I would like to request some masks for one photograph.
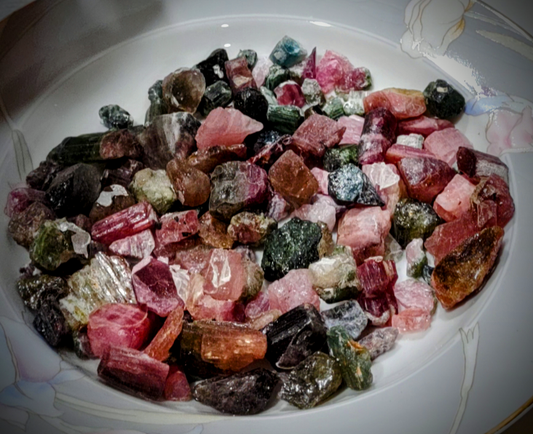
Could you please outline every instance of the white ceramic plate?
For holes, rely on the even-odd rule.
[[[480,150],[500,154],[511,169],[511,191],[516,203],[516,214],[506,229],[503,250],[497,268],[481,293],[450,313],[439,308],[428,332],[404,335],[390,352],[377,359],[373,367],[374,385],[364,393],[346,391],[313,410],[299,411],[282,401],[261,415],[250,417],[225,417],[198,403],[165,403],[160,405],[141,401],[101,385],[95,378],[96,361],[83,362],[70,354],[55,354],[30,327],[31,319],[14,290],[19,268],[27,262],[27,253],[6,236],[7,217],[2,216],[0,282],[0,426],[3,432],[55,432],[78,433],[112,430],[133,430],[144,433],[324,432],[469,434],[493,431],[514,412],[530,404],[533,391],[531,308],[533,304],[533,273],[531,265],[533,233],[530,229],[533,199],[533,153],[514,153],[507,150],[532,150],[533,61],[531,40],[512,24],[478,2],[467,9],[468,1],[413,0],[370,2],[331,1],[327,2],[247,1],[48,1],[37,2],[4,22],[0,39],[0,197],[4,201],[10,186],[17,183],[66,136],[104,130],[96,113],[102,105],[116,103],[127,109],[141,123],[148,105],[147,88],[177,67],[193,65],[221,46],[226,46],[231,59],[241,48],[251,48],[266,56],[282,35],[289,34],[309,49],[316,45],[320,55],[329,48],[347,55],[356,66],[366,66],[372,71],[375,89],[394,87],[422,89],[435,78],[447,78],[469,98],[467,112],[457,125]]]

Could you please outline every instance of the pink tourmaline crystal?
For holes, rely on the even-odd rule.
[[[398,144],[393,144],[387,151],[385,155],[385,162],[392,164],[396,164],[404,158],[436,158],[434,154],[424,149],[420,149],[409,146]]]
[[[248,319],[254,319],[271,310],[270,306],[269,295],[267,291],[261,291],[257,296],[246,305],[245,312],[245,317]]]
[[[218,300],[228,300],[235,301],[239,299],[243,293],[244,287],[246,283],[246,277],[241,255],[237,252],[231,250],[219,249],[212,249],[207,269],[203,272],[207,283],[204,287],[204,293]]]
[[[382,256],[385,252],[385,238],[391,227],[391,213],[387,210],[383,210],[379,207],[366,207],[364,208],[354,208],[347,211],[340,220],[338,225],[337,244],[344,245],[351,248],[355,259],[358,264],[362,263],[364,259],[373,256]]]
[[[314,305],[319,311],[320,307],[320,300],[312,285],[308,269],[297,269],[291,271],[281,279],[274,282],[268,287],[269,300],[271,309],[277,309],[284,313],[302,304],[307,303]]]
[[[398,314],[392,316],[391,323],[392,327],[396,327],[401,333],[427,330],[430,326],[431,322],[431,315],[426,311],[416,308],[409,308],[402,311]]]
[[[470,208],[470,198],[475,190],[476,186],[468,181],[463,175],[456,174],[444,189],[436,198],[433,207],[436,213],[442,218],[448,222],[458,218]]]
[[[354,115],[349,116],[343,116],[337,120],[337,124],[341,127],[346,127],[345,131],[339,144],[339,145],[350,144],[358,144],[363,130],[364,118],[360,116]]]
[[[307,58],[303,61],[302,80],[307,79],[305,78],[314,79],[316,78],[316,46],[311,52]]]
[[[151,230],[147,229],[134,235],[118,240],[117,240],[110,244],[109,251],[114,254],[131,258],[142,259],[150,255],[155,247],[155,241]]]
[[[436,196],[442,191],[455,175],[455,171],[446,163],[440,160],[432,158],[403,158],[397,165],[410,197],[423,202],[431,203]]]
[[[407,120],[399,121],[397,135],[420,134],[426,137],[436,131],[442,130],[448,128],[454,128],[454,124],[448,120],[431,118],[430,118],[423,115],[416,118]]]
[[[329,174],[330,173],[325,170],[316,167],[312,169],[311,168],[311,172],[317,180],[318,184],[318,189],[317,193],[319,194],[328,195],[328,178]]]
[[[232,59],[225,62],[225,68],[227,77],[228,77],[230,86],[234,95],[241,90],[250,87],[255,87],[254,79],[248,65],[246,58],[243,56]]]
[[[212,110],[198,130],[196,136],[196,140],[198,149],[204,149],[213,146],[226,146],[230,145],[241,144],[247,136],[263,129],[263,124],[245,115],[237,109],[229,108],[219,108]]]
[[[383,107],[379,107],[371,111],[366,114],[359,144],[359,164],[370,164],[384,161],[386,151],[391,147],[395,139],[396,119],[389,109]]]
[[[464,147],[473,149],[473,146],[463,133],[455,128],[447,128],[440,131],[436,131],[427,136],[424,142],[424,148],[435,155],[435,157],[445,162],[451,166],[456,162],[456,155],[459,148]]]
[[[267,57],[260,57],[257,61],[252,71],[252,75],[257,87],[259,88],[264,85],[265,80],[269,73],[270,68],[273,64],[271,60]]]
[[[336,211],[336,215],[339,216],[346,211],[347,207],[343,205],[339,205],[331,196],[323,194],[317,194],[310,200],[314,204],[321,204],[324,206],[332,206]]]
[[[425,99],[423,93],[417,90],[412,90],[392,88],[382,90],[373,92],[364,98],[364,105],[366,113],[376,108],[381,107],[387,108],[398,120],[420,116],[426,111]]]
[[[164,396],[165,400],[174,401],[190,401],[192,398],[191,390],[188,382],[185,373],[180,370],[177,366],[173,365],[170,367],[168,376],[166,380],[164,392]]]
[[[499,175],[491,174],[488,178],[483,177],[480,181],[471,197],[472,203],[478,208],[483,201],[491,200],[495,202],[497,206],[497,225],[504,228],[514,215],[515,208],[513,199],[510,194],[509,186],[507,184]]]
[[[35,202],[47,203],[46,198],[46,193],[43,191],[37,190],[30,188],[20,187],[22,188],[15,188],[9,192],[4,210],[4,213],[10,218],[26,209],[31,204]]]
[[[168,213],[160,217],[161,229],[156,229],[156,239],[160,245],[165,245],[178,242],[197,233],[199,229],[198,215],[196,210],[189,210],[180,212]]]
[[[192,274],[200,273],[206,268],[210,258],[212,248],[204,245],[199,245],[199,246],[186,250],[176,252],[175,258],[170,264],[176,264],[188,271]]]
[[[269,192],[269,197],[267,211],[267,216],[279,222],[285,218],[289,215],[291,209],[291,205],[286,201],[280,193],[276,192],[271,189],[272,191]]]
[[[335,120],[323,115],[314,114],[303,122],[293,135],[293,142],[295,146],[305,153],[309,153],[319,157],[323,156],[327,148],[330,148],[339,143],[345,131],[345,127],[339,126]]]
[[[148,312],[137,305],[131,304],[117,304],[111,303],[106,304],[94,311],[90,314],[87,329],[87,333],[92,351],[95,356],[101,357],[109,347],[121,347],[137,349],[141,348],[149,338],[153,325],[148,316]]]
[[[319,203],[315,203],[313,204],[304,204],[299,208],[294,211],[291,215],[291,217],[298,217],[298,218],[316,223],[320,221],[326,224],[330,232],[332,232],[335,226],[336,220],[336,210],[333,206],[325,204]]]
[[[291,105],[296,106],[301,108],[306,104],[306,100],[301,88],[296,82],[292,81],[288,81],[280,84],[274,91],[279,105]]]
[[[463,173],[471,179],[479,180],[480,178],[485,176],[487,177],[493,174],[500,176],[505,182],[509,183],[509,178],[508,174],[509,170],[506,164],[504,163],[496,156],[485,153],[472,149],[464,147],[460,147],[457,152],[457,166],[459,171]]]
[[[322,58],[316,67],[316,78],[322,89],[325,94],[335,89],[340,92],[347,93],[351,90],[361,90],[369,86],[368,75],[366,68],[354,68],[347,58],[331,50],[327,50]]]
[[[163,325],[156,335],[145,349],[144,353],[156,360],[165,361],[169,356],[170,349],[181,332],[182,328],[182,323],[184,311],[182,305],[180,305],[168,315]]]
[[[368,258],[357,267],[357,275],[361,285],[363,296],[370,298],[379,296],[387,292],[391,292],[398,278],[395,262],[391,260],[384,260],[381,256]]]
[[[110,244],[114,241],[130,236],[150,228],[154,226],[158,221],[156,212],[148,202],[141,202],[124,210],[100,220],[93,225],[91,231],[92,240],[106,244]]]
[[[381,198],[386,204],[386,208],[392,213],[394,212],[396,205],[399,200],[401,194],[400,183],[400,177],[396,166],[380,162],[369,165],[363,165],[362,168],[363,173],[369,178]]]
[[[248,320],[246,323],[249,327],[255,330],[261,330],[269,324],[275,321],[280,317],[282,313],[278,309],[274,309],[268,311],[261,314],[255,318]]]
[[[169,266],[163,262],[151,257],[147,257],[136,265],[132,270],[133,277],[132,281],[138,304],[146,305],[147,309],[151,310],[161,317],[165,317],[179,306],[183,306],[183,302],[178,295]]]
[[[435,307],[436,300],[433,289],[429,285],[424,282],[413,279],[409,279],[399,282],[394,285],[394,294],[398,303],[400,310],[411,309],[419,309],[427,313],[431,313]]]

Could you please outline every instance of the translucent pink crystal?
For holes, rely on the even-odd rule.
[[[192,398],[191,390],[188,382],[185,373],[180,370],[177,366],[173,365],[170,367],[168,376],[166,380],[164,391],[164,396],[165,400],[176,401],[190,401]]]
[[[363,165],[362,168],[363,173],[369,178],[381,198],[386,204],[387,209],[392,213],[394,212],[396,205],[399,200],[401,194],[400,189],[400,177],[397,168],[392,164],[386,164],[382,162],[368,165]]]
[[[270,311],[270,304],[269,295],[267,291],[261,291],[257,296],[246,305],[245,311],[245,315],[247,319],[254,319],[260,316],[264,313]]]
[[[260,57],[257,61],[252,71],[252,75],[256,85],[259,88],[264,85],[265,80],[269,73],[270,68],[273,64],[271,60],[267,57]]]
[[[425,255],[423,248],[423,238],[415,238],[406,246],[405,250],[407,265],[407,275],[412,277],[412,271],[415,266],[425,259]]]
[[[141,202],[124,210],[100,220],[93,225],[91,231],[92,240],[106,244],[110,244],[114,241],[124,238],[153,227],[158,221],[156,212],[148,202]]]
[[[312,287],[309,271],[306,269],[296,269],[291,271],[281,279],[271,283],[268,289],[269,300],[271,309],[277,309],[284,313],[302,304],[307,303],[314,305],[319,311],[320,307],[320,301],[319,297]]]
[[[391,111],[395,118],[399,120],[409,118],[417,117],[423,114],[426,110],[425,99],[423,93],[417,90],[412,90],[393,88],[389,88],[373,92],[364,98],[365,113],[369,113],[368,112],[379,107],[384,107]]]
[[[309,153],[319,157],[323,156],[327,148],[330,148],[339,143],[345,131],[345,127],[338,125],[336,121],[324,115],[313,114],[303,122],[293,135],[293,142],[295,146],[305,153]]]
[[[288,81],[280,84],[274,91],[279,105],[293,105],[301,108],[306,104],[306,100],[301,88],[296,82],[292,81]]]
[[[367,207],[363,208],[354,208],[347,211],[339,221],[337,239],[337,244],[344,245],[351,248],[355,259],[358,264],[362,263],[364,259],[373,256],[382,256],[385,252],[385,238],[390,230],[391,226],[391,213],[387,210],[383,210],[379,207]]]
[[[490,200],[495,202],[497,206],[497,225],[504,228],[514,215],[515,209],[514,201],[510,194],[509,186],[507,184],[501,177],[495,174],[492,174],[488,177],[482,177],[471,198],[472,203],[478,208],[484,201]]]
[[[269,324],[273,322],[281,316],[282,312],[276,309],[266,311],[255,318],[248,320],[246,323],[249,327],[255,330],[261,330]]]
[[[355,115],[349,116],[343,116],[337,120],[337,124],[341,127],[346,127],[345,131],[339,144],[339,145],[350,144],[358,144],[360,140],[361,134],[363,129],[364,119],[363,117]]]
[[[289,215],[291,209],[291,205],[286,201],[280,193],[273,191],[269,192],[269,198],[267,210],[267,216],[279,222],[285,218]]]
[[[391,147],[395,139],[396,123],[396,119],[390,110],[384,107],[379,107],[366,113],[360,140],[359,145],[359,164],[370,164],[384,161],[386,151]]]
[[[456,162],[456,155],[459,147],[464,147],[473,149],[473,146],[469,140],[457,128],[448,128],[431,133],[424,141],[424,148],[435,155],[439,159],[446,162],[451,166]]]
[[[226,74],[229,80],[230,86],[234,95],[241,90],[250,87],[255,87],[254,79],[248,65],[246,58],[244,56],[229,60],[225,62],[225,66]]]
[[[246,283],[246,276],[241,255],[237,252],[231,250],[219,249],[213,249],[206,269],[204,275],[207,283],[204,287],[204,293],[218,300],[227,300],[236,301],[241,297]]]
[[[204,149],[213,146],[226,146],[230,145],[241,144],[248,135],[262,130],[263,124],[245,115],[238,110],[231,108],[219,108],[212,110],[198,130],[196,136],[196,140],[198,149]]]
[[[435,199],[433,207],[436,212],[440,217],[449,222],[458,218],[470,208],[470,199],[475,189],[477,187],[461,175],[457,174],[453,178],[439,195]]]
[[[393,144],[387,151],[385,155],[385,161],[388,163],[395,164],[404,158],[436,158],[434,154],[424,149],[420,149],[409,146],[398,144]]]
[[[396,327],[401,333],[427,330],[430,326],[431,322],[431,315],[426,311],[416,308],[410,308],[404,310],[398,314],[392,316],[391,323],[392,327]]]
[[[312,169],[311,168],[311,172],[317,180],[318,182],[318,191],[317,193],[325,195],[328,195],[328,180],[329,172],[326,171],[317,167],[316,167]]]
[[[347,93],[351,90],[361,90],[368,86],[367,76],[368,72],[365,68],[355,68],[346,57],[328,49],[316,67],[316,78],[324,93],[328,93],[334,89],[343,93]]]
[[[381,257],[373,257],[367,259],[357,267],[357,276],[359,279],[361,286],[363,295],[370,298],[380,296],[387,292],[391,293],[392,289],[398,278],[395,262],[391,260],[385,260]]]
[[[175,259],[170,263],[179,265],[182,268],[186,270],[191,274],[201,273],[206,268],[210,258],[212,248],[204,245],[200,245],[191,249],[176,252]]]
[[[156,239],[160,245],[165,245],[178,242],[197,233],[199,229],[198,215],[196,210],[189,210],[180,212],[168,213],[160,217],[161,229],[156,229]]]
[[[132,281],[138,304],[146,305],[146,307],[161,317],[165,317],[171,312],[184,303],[178,295],[168,264],[151,257],[147,257],[136,265],[132,270],[133,277]]]
[[[316,223],[320,221],[326,224],[329,230],[333,231],[336,221],[336,209],[332,206],[327,204],[319,203],[312,204],[304,204],[299,208],[294,211],[291,215],[291,217],[298,217],[298,218]]]
[[[90,314],[87,329],[87,333],[90,343],[91,349],[95,356],[101,357],[109,347],[122,347],[138,349],[142,347],[149,338],[153,325],[146,310],[142,309],[139,305],[131,304],[117,304],[112,303],[106,304],[94,311]]]
[[[30,188],[20,187],[22,188],[15,188],[9,192],[4,210],[4,212],[8,217],[12,218],[14,215],[23,211],[31,204],[35,202],[47,203],[46,198],[46,193],[43,191],[37,190]]]
[[[114,254],[131,258],[142,259],[150,255],[155,247],[155,241],[151,230],[147,229],[134,235],[118,240],[117,240],[110,244],[109,251]]]
[[[429,285],[424,282],[413,279],[409,279],[396,283],[394,286],[394,294],[399,305],[400,311],[412,308],[419,309],[430,314],[434,309],[436,300],[433,289]]]
[[[431,118],[430,118],[423,115],[416,118],[407,120],[400,121],[398,124],[398,135],[406,134],[420,134],[426,137],[432,133],[436,131],[442,130],[448,128],[453,128],[454,124],[448,120]]]
[[[337,216],[339,216],[346,211],[346,206],[338,204],[332,197],[326,194],[316,194],[316,195],[312,197],[311,201],[313,204],[317,203],[326,206],[326,205],[334,207],[336,211]]]
[[[317,78],[316,77],[316,47],[315,47],[304,61],[303,69],[302,74],[302,80],[306,78],[313,79]]]

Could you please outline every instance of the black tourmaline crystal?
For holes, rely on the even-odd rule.
[[[263,368],[259,368],[246,372],[242,372],[226,377],[217,377],[202,381],[194,385],[192,391],[194,399],[204,404],[212,407],[221,412],[238,415],[250,415],[258,413],[265,409],[272,397],[276,386],[279,380],[277,374]]]
[[[34,189],[41,190],[46,190],[49,186],[57,173],[64,169],[65,167],[54,161],[49,160],[45,160],[40,163],[38,167],[30,172],[26,178],[26,182],[28,186]]]
[[[131,127],[133,124],[133,119],[128,111],[117,105],[107,105],[100,108],[99,115],[103,123],[107,128],[112,129],[121,129]]]
[[[265,123],[268,109],[268,103],[266,99],[259,90],[249,87],[241,90],[234,96],[234,107],[239,110],[244,114],[260,122]]]
[[[328,175],[328,192],[339,204],[356,204],[372,206],[384,206],[385,204],[376,191],[368,177],[354,164],[348,164],[341,167]]]
[[[460,114],[464,110],[465,104],[465,99],[460,93],[444,80],[440,79],[428,84],[423,93],[424,93],[426,106],[429,113],[441,119],[450,119]]]
[[[196,65],[196,68],[200,70],[204,76],[206,82],[206,86],[209,86],[217,81],[222,80],[228,82],[225,70],[225,62],[229,60],[228,55],[225,49],[217,49],[210,54],[209,57]]]
[[[281,369],[292,369],[307,357],[323,348],[326,341],[326,329],[323,318],[314,306],[310,304],[303,304],[289,311],[282,315],[275,321],[266,326],[263,330],[267,337],[267,352],[266,357],[274,367]]]
[[[33,324],[35,328],[43,337],[50,346],[54,347],[58,347],[67,342],[70,335],[70,330],[56,300],[49,303],[42,304],[35,317]]]

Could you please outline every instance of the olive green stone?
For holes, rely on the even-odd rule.
[[[145,201],[151,204],[159,214],[164,214],[172,205],[177,200],[177,196],[172,186],[172,184],[165,170],[154,170],[147,168],[136,173],[130,188],[138,202]]]
[[[66,220],[49,221],[43,222],[34,240],[29,249],[30,259],[41,268],[50,271],[54,271],[60,266],[76,256],[71,239],[73,233],[69,231],[61,231],[59,228],[59,223]]]
[[[16,288],[24,303],[28,307],[33,310],[39,310],[42,304],[50,301],[51,300],[57,300],[67,295],[69,291],[66,281],[62,278],[58,276],[52,276],[45,274],[40,274],[40,275],[19,279],[16,284]]]
[[[325,170],[332,172],[348,164],[358,165],[359,147],[358,145],[348,145],[350,146],[336,147],[327,149],[324,155],[323,160],[323,165]]]
[[[434,230],[442,221],[433,209],[431,205],[412,199],[402,199],[397,204],[393,215],[391,232],[393,236],[400,245],[405,248],[409,242],[416,238],[426,239],[432,234]]]

